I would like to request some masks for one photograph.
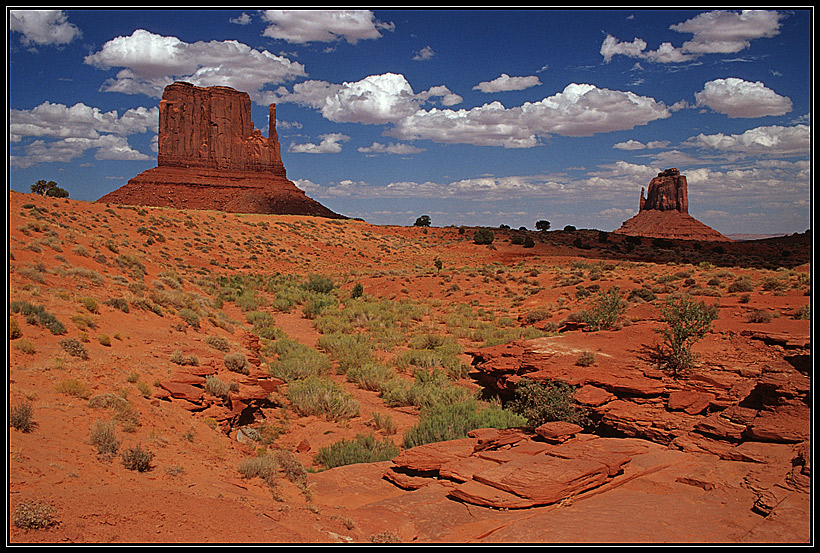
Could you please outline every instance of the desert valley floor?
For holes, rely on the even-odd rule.
[[[494,228],[492,245],[474,243],[475,228],[376,226],[363,221],[125,206],[9,192],[8,543],[765,543],[811,543],[811,234],[729,243],[641,239],[583,229],[539,232]],[[415,445],[411,438],[437,402],[462,403],[474,409],[502,412],[523,378],[569,384],[586,416],[583,425],[555,424],[538,433],[525,426],[474,429],[454,439]],[[663,301],[681,292],[716,308],[718,315],[710,331],[692,347],[697,359],[690,373],[674,376],[658,364]],[[609,329],[591,329],[580,315],[616,287],[626,309]],[[321,460],[356,440],[393,453],[379,460],[328,467]],[[301,395],[307,382],[328,387],[306,406]],[[146,465],[128,465],[127,454],[147,459]]]

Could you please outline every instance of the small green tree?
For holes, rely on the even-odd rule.
[[[583,311],[581,315],[583,320],[589,327],[592,331],[610,329],[614,327],[617,322],[626,310],[626,302],[622,297],[619,288],[613,287],[608,290],[599,292],[590,309]]]
[[[32,193],[38,194],[43,196],[52,197],[68,197],[69,195],[65,189],[59,187],[55,181],[46,181],[42,179],[39,180],[30,187]]]
[[[494,234],[491,229],[487,228],[480,228],[475,231],[474,237],[474,243],[481,245],[487,245],[491,244],[494,240]]]
[[[414,226],[427,227],[431,226],[431,219],[429,215],[422,215],[415,220]]]
[[[537,230],[544,231],[545,231],[549,230],[551,225],[549,221],[545,220],[541,220],[537,221],[535,226]]]
[[[697,302],[687,295],[682,295],[677,297],[669,298],[661,309],[661,321],[667,324],[668,328],[657,330],[663,336],[666,349],[663,355],[663,361],[666,367],[676,376],[692,368],[694,364],[695,357],[691,350],[692,345],[701,339],[711,330],[712,324],[718,317],[717,306],[707,306],[703,301]]]

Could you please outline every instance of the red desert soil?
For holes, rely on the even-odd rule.
[[[34,425],[28,433],[10,426],[8,436],[8,543],[476,543],[485,542],[806,543],[810,541],[810,278],[811,234],[768,240],[714,244],[680,241],[658,244],[590,230],[534,232],[532,249],[513,243],[516,231],[496,229],[493,247],[473,243],[473,229],[375,226],[362,221],[117,206],[9,192],[9,281],[10,321],[8,406],[31,405]],[[268,313],[279,332],[314,350],[322,334],[300,306],[275,310],[274,294],[259,288],[252,311],[218,295],[215,281],[225,288],[248,284],[254,275],[288,275],[303,283],[311,274],[331,277],[341,306],[360,282],[366,299],[416,309],[375,352],[389,367],[416,335],[441,333],[460,344],[462,362],[474,367],[454,383],[478,392],[483,386],[509,392],[524,373],[577,384],[606,432],[567,430],[555,441],[530,433],[476,433],[461,441],[403,451],[396,459],[324,469],[314,458],[323,447],[366,433],[402,446],[402,437],[419,419],[418,407],[389,407],[378,392],[359,388],[336,369],[329,373],[359,404],[358,415],[334,420],[298,414],[286,396],[288,384],[267,373],[276,360],[247,318],[250,312]],[[476,497],[506,462],[527,468],[520,451],[547,466],[581,458],[601,475],[593,484],[523,508],[487,507]],[[712,331],[694,347],[700,363],[691,375],[679,380],[662,373],[647,355],[660,340],[659,304],[664,297],[682,290],[720,308]],[[565,322],[593,301],[597,287],[625,291],[649,287],[657,294],[653,301],[633,300],[617,329],[588,333]],[[307,470],[307,483],[300,486],[280,475],[269,484],[260,478],[243,478],[239,464],[266,451],[286,452]],[[114,419],[121,452],[136,445],[155,454],[147,471],[127,470],[118,455],[106,458],[90,443],[93,424]],[[14,521],[18,505],[43,501],[54,507],[54,524],[42,529],[19,528]],[[224,352],[208,345],[207,338],[219,338],[250,361],[248,375],[227,371]],[[40,307],[64,324],[64,334],[54,334],[18,310],[21,302]],[[207,374],[238,384],[226,402],[202,390]],[[390,433],[373,425],[373,412],[390,416],[396,428]],[[496,506],[525,496],[494,487]],[[129,409],[99,408],[99,398],[123,398]],[[594,352],[597,363],[585,368],[575,363],[580,351]],[[237,431],[243,428],[273,431],[257,442]],[[753,283],[748,292],[729,291],[740,276]],[[171,361],[188,356],[198,361],[187,365]],[[412,368],[398,374],[411,381]],[[87,358],[71,355],[84,348]]]

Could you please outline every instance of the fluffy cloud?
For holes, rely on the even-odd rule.
[[[434,50],[428,45],[423,48],[414,55],[413,60],[418,61],[425,61],[431,59],[435,54]]]
[[[402,143],[395,143],[385,144],[374,142],[371,146],[365,147],[359,147],[356,151],[367,154],[386,154],[407,155],[420,153],[426,151],[425,149]]]
[[[792,156],[809,155],[811,150],[811,126],[801,124],[789,127],[779,126],[762,126],[748,130],[741,134],[727,135],[720,133],[710,135],[700,134],[687,140],[683,145],[708,150],[716,150],[727,153],[734,153],[746,155],[781,156]]]
[[[343,39],[352,44],[364,39],[376,39],[382,36],[380,30],[394,30],[394,24],[377,21],[370,10],[266,10],[261,13],[262,17],[269,25],[263,33],[264,36],[296,43],[319,42],[332,42]]]
[[[322,154],[327,153],[340,153],[342,149],[340,142],[348,141],[350,137],[341,133],[320,134],[321,142],[318,144],[311,143],[297,144],[290,144],[287,152],[298,153]]]
[[[43,162],[70,161],[91,149],[96,149],[95,159],[146,160],[150,157],[133,149],[128,145],[127,135],[144,133],[157,128],[158,118],[158,108],[147,109],[142,107],[128,110],[120,117],[117,111],[106,112],[78,103],[71,107],[46,102],[30,110],[9,110],[9,141],[16,144],[29,137],[39,138],[24,147],[25,156],[10,155],[10,165],[17,168],[27,167]]]
[[[11,142],[20,142],[23,137],[84,138],[94,139],[99,137],[101,133],[111,133],[121,135],[140,133],[157,128],[158,120],[158,108],[147,109],[143,107],[127,110],[120,118],[117,111],[103,112],[97,108],[78,103],[71,107],[61,104],[46,102],[30,110],[9,109],[9,137]]]
[[[481,82],[472,89],[487,93],[492,93],[496,92],[521,90],[542,84],[537,76],[511,77],[503,72],[499,77],[491,81]]]
[[[608,34],[599,51],[607,64],[616,55],[638,58],[660,63],[679,63],[692,60],[703,54],[722,53],[736,53],[749,47],[751,40],[776,36],[779,32],[780,24],[783,15],[775,11],[751,10],[736,12],[720,10],[702,13],[682,23],[671,25],[670,29],[683,33],[693,34],[693,38],[685,43],[679,48],[668,42],[663,43],[655,50],[646,51],[647,42],[637,37],[631,42],[623,42]]]
[[[27,45],[66,45],[82,35],[81,31],[74,25],[68,22],[65,13],[61,10],[10,10],[8,16],[9,30],[23,34],[20,41]]]
[[[620,142],[613,145],[613,148],[624,150],[635,150],[666,148],[669,144],[669,141],[651,141],[645,144],[639,141],[632,139],[624,142]]]
[[[762,38],[771,38],[779,33],[780,19],[784,16],[776,11],[754,10],[746,10],[739,12],[719,11],[704,12],[695,17],[682,23],[670,26],[670,29],[683,33],[693,33],[693,38],[683,44],[682,49],[687,52],[696,54],[719,53],[735,53],[749,47],[751,40]]]
[[[498,101],[468,110],[420,110],[396,123],[395,127],[384,134],[405,140],[426,139],[444,143],[462,143],[520,148],[537,146],[538,138],[554,134],[569,136],[588,136],[598,133],[629,129],[670,116],[670,111],[662,102],[632,93],[601,89],[590,84],[569,84],[562,92],[533,103],[527,102],[520,107],[506,108]]]
[[[176,80],[184,80],[200,86],[225,85],[254,94],[267,84],[277,84],[306,75],[303,65],[270,53],[266,50],[260,51],[234,40],[187,43],[173,36],[161,36],[139,28],[129,36],[120,36],[105,43],[101,50],[86,57],[85,63],[104,70],[116,67],[122,67],[114,79],[109,80],[103,85],[103,90],[134,94],[144,94],[154,97],[161,97],[164,87]]]
[[[324,117],[335,122],[358,122],[370,124],[382,124],[392,122],[408,116],[417,110],[417,101],[410,85],[402,75],[389,73],[381,75],[373,75],[352,83],[345,82],[334,94],[327,97],[321,111]]]
[[[276,102],[294,102],[319,110],[326,119],[336,122],[352,122],[368,124],[385,124],[395,122],[411,115],[417,111],[423,103],[433,101],[438,98],[443,105],[453,105],[461,102],[462,98],[443,85],[435,86],[424,92],[415,93],[403,75],[390,73],[379,75],[372,75],[356,82],[345,82],[340,85],[321,81],[305,81],[294,85],[291,93],[284,87],[261,94],[260,98],[267,103]]]
[[[761,82],[750,82],[737,78],[729,78],[725,79],[717,79],[706,83],[703,90],[695,94],[697,105],[708,107],[717,112],[725,114],[732,118],[745,118],[782,115],[791,111],[792,103],[790,99],[779,95],[767,87]]]

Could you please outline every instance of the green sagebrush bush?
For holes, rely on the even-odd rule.
[[[558,421],[565,421],[583,426],[587,426],[590,422],[587,411],[574,402],[575,387],[562,382],[546,380],[535,380],[527,378],[522,378],[515,391],[514,399],[507,403],[506,408],[526,419],[528,426],[535,428],[547,422]]]
[[[383,461],[392,459],[399,454],[399,448],[389,439],[379,440],[372,434],[359,434],[352,440],[343,439],[328,446],[321,448],[315,459],[326,468],[332,468],[345,465]]]

